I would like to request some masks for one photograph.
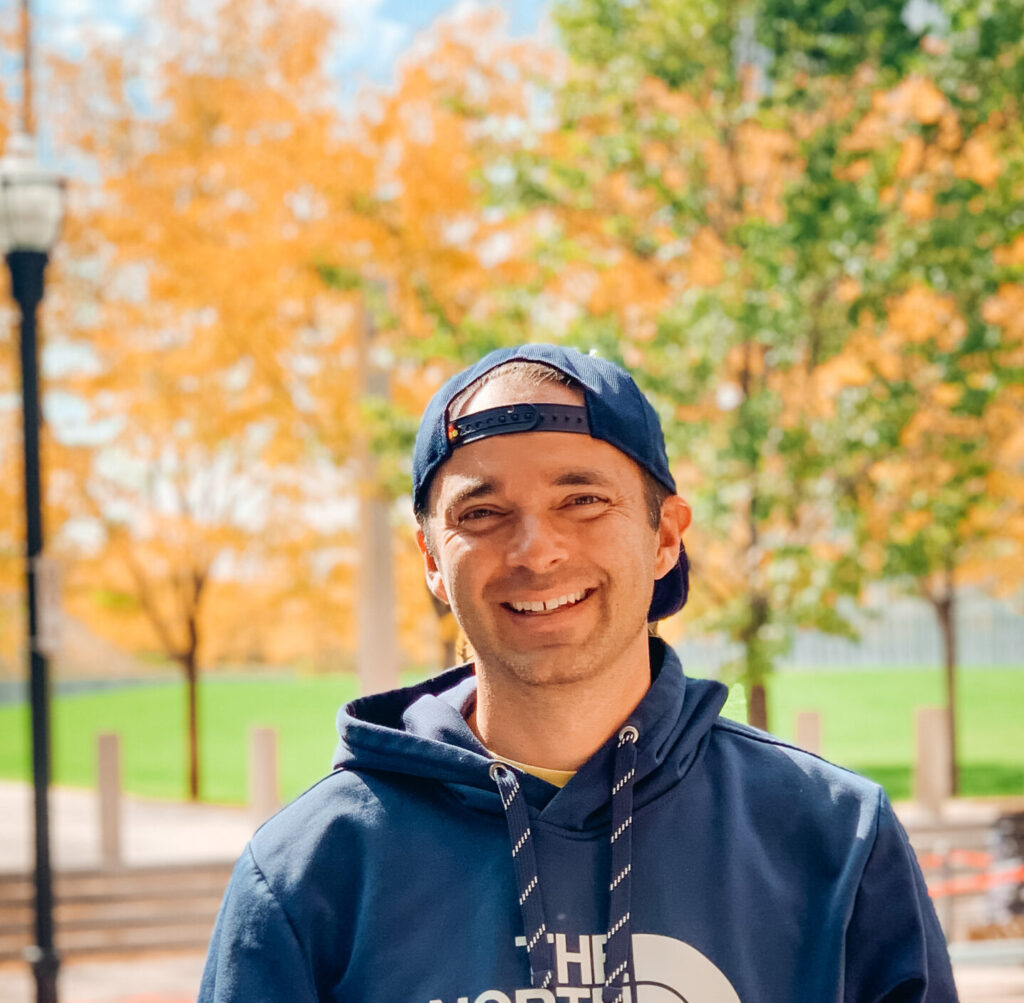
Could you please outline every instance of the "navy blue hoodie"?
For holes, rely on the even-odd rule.
[[[312,1003],[546,1003],[602,1000],[609,911],[610,807],[616,740],[609,740],[561,790],[533,776],[517,775],[529,819],[554,980],[548,988],[533,988],[506,813],[491,773],[493,761],[464,722],[476,689],[471,667],[460,667],[414,687],[357,700],[340,710],[336,770],[261,827],[238,862],[218,919],[199,996],[200,1003]],[[911,849],[880,787],[763,733],[718,716],[727,691],[719,683],[685,678],[674,652],[653,640],[651,663],[662,667],[629,721],[637,735],[632,795],[631,976],[624,999],[640,1003],[947,1002],[956,999],[945,943]]]

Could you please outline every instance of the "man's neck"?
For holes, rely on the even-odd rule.
[[[645,640],[642,660],[633,659],[627,671],[606,672],[579,682],[554,685],[527,685],[490,672],[483,665],[477,664],[478,686],[476,704],[467,721],[486,749],[497,755],[534,766],[558,770],[576,770],[621,727],[648,689],[651,681],[650,662]]]

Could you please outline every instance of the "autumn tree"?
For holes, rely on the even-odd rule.
[[[888,213],[850,309],[859,326],[848,348],[862,368],[848,395],[858,398],[851,427],[858,427],[867,473],[854,492],[863,555],[873,573],[901,583],[932,606],[942,641],[951,750],[950,787],[957,791],[956,611],[960,586],[969,582],[991,588],[1000,586],[999,568],[1020,554],[1021,496],[1020,327],[1014,313],[1022,298],[1024,165],[1020,84],[1024,70],[1020,39],[1024,6],[1015,3],[999,10],[964,3],[950,8],[925,40],[917,71],[892,86],[873,89],[871,105],[845,145],[856,157],[847,170],[872,187]]]
[[[339,495],[358,491],[357,455],[367,444],[383,458],[377,465],[384,492],[404,491],[411,417],[396,423],[382,400],[360,399],[356,355],[367,312],[375,320],[374,360],[387,371],[388,399],[407,416],[416,413],[445,370],[409,350],[426,330],[447,329],[473,306],[489,277],[477,251],[496,229],[478,213],[474,135],[488,127],[461,113],[475,100],[499,114],[504,100],[524,100],[506,64],[518,58],[490,15],[476,21],[494,38],[481,50],[479,34],[459,22],[439,32],[433,48],[404,66],[397,93],[368,92],[350,120],[340,118],[324,75],[325,42],[332,26],[319,8],[236,1],[199,15],[183,4],[165,5],[137,46],[111,48],[98,42],[86,63],[61,66],[69,115],[62,140],[88,156],[101,186],[76,189],[67,242],[78,252],[61,285],[67,330],[88,346],[88,363],[68,387],[90,407],[86,423],[98,431],[75,475],[92,485],[112,456],[128,453],[166,489],[165,454],[196,478],[227,456],[244,456],[251,469],[292,472],[293,496],[327,470]],[[113,604],[126,614],[145,610],[143,582],[124,571],[130,548],[160,545],[131,527],[167,519],[151,495],[136,500],[151,517],[104,529],[104,567],[121,567],[115,593],[134,588],[134,599]],[[150,566],[161,571],[149,590],[170,595],[178,582],[209,596],[208,562],[216,547],[190,545],[166,550]],[[179,505],[174,534],[202,542],[207,522],[227,533],[230,518]],[[190,674],[191,629],[187,620],[154,634]],[[404,634],[415,639],[411,610],[429,610],[424,589],[403,599]],[[316,548],[351,561],[351,548],[335,529],[334,547],[321,538]],[[311,608],[326,594],[310,588]],[[93,504],[91,517],[109,519]]]
[[[782,2],[750,9],[733,5],[631,4],[575,0],[558,5],[558,16],[573,66],[560,93],[546,92],[555,115],[518,114],[516,130],[482,137],[492,218],[499,218],[522,263],[515,286],[493,286],[445,338],[436,329],[432,343],[462,357],[498,343],[548,337],[595,348],[649,373],[647,385],[663,404],[681,483],[696,500],[701,539],[694,543],[697,625],[722,631],[739,644],[752,722],[767,724],[764,678],[798,627],[848,632],[836,601],[859,593],[865,572],[856,549],[857,523],[840,503],[863,493],[884,436],[866,416],[864,376],[875,364],[860,334],[871,302],[882,319],[934,260],[950,260],[950,238],[977,210],[963,184],[949,192],[958,220],[908,243],[897,231],[923,204],[919,182],[907,198],[892,182],[907,104],[916,102],[928,74],[947,74],[935,21],[913,19],[895,2],[835,13]],[[981,16],[972,77],[987,82],[998,64],[1017,72],[993,46],[989,16],[965,5],[958,15],[962,26]],[[974,142],[961,134],[960,179],[980,186],[991,167],[982,130]],[[953,407],[954,398],[916,388],[903,404]],[[1014,203],[1005,185],[993,201],[1006,214]],[[964,261],[976,250],[968,239],[951,256]],[[910,339],[915,337],[896,322],[894,340]]]
[[[857,593],[858,570],[835,520],[832,501],[838,488],[831,461],[837,419],[824,392],[824,368],[843,349],[858,263],[871,254],[881,215],[868,194],[840,175],[840,140],[860,119],[850,73],[879,53],[828,61],[813,76],[792,61],[754,11],[734,5],[625,4],[579,0],[558,5],[558,18],[573,67],[557,103],[558,124],[535,127],[529,144],[506,143],[489,172],[493,201],[533,220],[535,270],[527,308],[521,295],[499,312],[510,335],[564,338],[602,351],[639,370],[663,408],[682,487],[694,499],[700,536],[691,546],[697,582],[691,623],[723,632],[741,647],[737,668],[748,688],[751,721],[767,724],[766,676],[798,627],[849,631],[836,609],[839,596]],[[860,25],[844,27],[843,45],[858,44]],[[773,27],[799,14],[780,10],[773,15]],[[903,29],[904,49],[912,52],[917,36]]]
[[[112,48],[99,39],[84,64],[58,64],[55,84],[72,114],[61,122],[61,141],[84,157],[98,183],[75,185],[66,242],[72,250],[55,297],[70,342],[83,346],[84,361],[64,383],[83,405],[85,434],[67,469],[79,487],[78,531],[68,543],[91,542],[95,551],[80,557],[75,581],[98,605],[94,616],[102,625],[118,613],[125,637],[156,646],[182,667],[189,695],[189,787],[194,798],[199,791],[196,682],[200,665],[231,649],[237,621],[252,623],[257,604],[294,613],[295,598],[305,590],[310,603],[350,600],[345,536],[335,525],[332,540],[323,540],[308,509],[318,500],[318,456],[309,443],[311,354],[329,340],[317,312],[324,285],[314,264],[338,237],[327,225],[322,191],[338,150],[323,61],[332,23],[316,6],[234,2],[203,12],[187,4],[164,4],[134,46]],[[267,636],[260,643],[279,651],[289,646]],[[334,616],[340,630],[348,623],[343,609]]]
[[[20,368],[16,313],[11,304],[7,270],[4,266],[0,280],[0,378],[0,666],[9,661],[13,664],[22,635],[22,614],[21,601],[24,553],[23,500],[20,411]],[[7,99],[6,89],[0,86],[0,149],[5,149],[9,135],[15,130],[15,111]],[[0,34],[0,51],[7,52],[13,47],[13,40],[5,34]]]
[[[18,398],[13,391],[13,375],[19,366],[15,340],[6,331],[15,323],[7,310],[0,313],[0,324],[5,328],[0,334],[0,344],[5,350],[0,355],[0,386],[10,388],[0,394],[12,404],[0,408],[0,667],[14,664],[23,633],[21,596],[24,573],[23,562],[25,552],[23,518],[20,514],[24,510],[23,485]]]
[[[534,80],[548,77],[558,60],[555,54],[533,44],[508,39],[499,10],[481,8],[439,20],[397,67],[395,87],[366,89],[345,127],[346,144],[335,165],[336,187],[330,192],[330,214],[341,236],[317,264],[336,319],[337,341],[324,343],[310,385],[318,436],[336,465],[350,465],[355,449],[354,433],[366,436],[376,461],[373,490],[383,502],[409,493],[409,459],[417,422],[428,399],[465,354],[482,351],[493,333],[486,330],[490,297],[519,282],[534,268],[526,253],[529,231],[517,232],[515,221],[484,200],[492,136],[528,114]],[[399,582],[406,583],[401,592],[402,633],[407,651],[423,651],[415,625],[432,616],[443,638],[442,659],[447,664],[454,648],[454,623],[447,607],[436,607],[423,584],[420,558],[407,548],[414,530],[409,517],[396,517]],[[374,334],[368,352],[386,375],[383,384],[361,398],[339,395],[337,369],[353,359],[353,326],[368,314]]]

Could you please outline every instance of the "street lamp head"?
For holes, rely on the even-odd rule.
[[[57,173],[43,167],[36,158],[34,138],[22,133],[15,133],[9,137],[5,154],[0,160],[0,252],[33,251],[47,254],[56,241],[64,210],[64,181]]]

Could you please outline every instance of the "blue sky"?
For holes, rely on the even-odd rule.
[[[337,82],[339,103],[348,107],[365,84],[386,86],[394,82],[396,68],[419,34],[440,18],[456,16],[461,10],[497,6],[505,12],[507,29],[512,36],[553,35],[546,13],[553,0],[307,0],[322,6],[338,18],[343,27],[329,58],[329,71]],[[56,49],[73,59],[81,57],[86,36],[105,37],[108,41],[129,43],[145,36],[151,23],[150,12],[162,0],[31,0],[36,48]],[[4,77],[9,97],[16,102],[20,93],[20,56],[15,52],[0,54],[0,76]],[[18,22],[19,0],[0,0],[0,26],[14,33]],[[37,95],[36,112],[39,117],[40,155],[47,160],[52,154],[46,140],[45,115]],[[62,162],[60,168],[77,174],[81,168]],[[207,0],[193,0],[201,5]]]
[[[367,79],[385,85],[390,82],[396,61],[410,45],[417,34],[439,18],[454,12],[460,7],[484,5],[472,0],[341,0],[340,11],[349,28],[336,65],[344,80],[344,90],[350,94],[361,80]],[[497,5],[506,10],[509,32],[518,35],[534,34],[541,23],[547,0],[496,0]]]
[[[510,33],[517,35],[531,34],[537,31],[550,0],[383,0],[315,0],[338,16],[347,27],[333,63],[345,93],[352,93],[360,82],[368,80],[380,84],[390,83],[396,62],[412,43],[418,33],[442,16],[451,14],[464,7],[497,5],[506,11]],[[113,37],[132,34],[146,23],[148,10],[161,0],[32,0],[37,38],[72,54],[84,31],[97,32]],[[17,23],[18,0],[0,0],[0,22],[14,29]]]

